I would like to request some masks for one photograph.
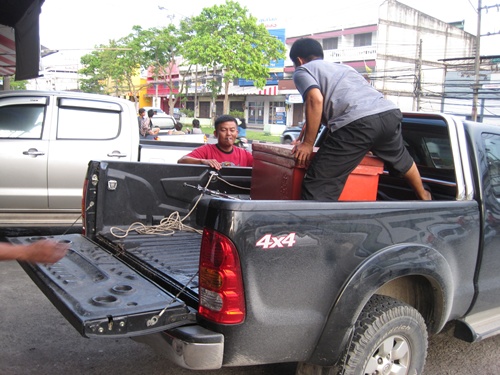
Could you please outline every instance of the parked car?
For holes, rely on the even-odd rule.
[[[151,109],[156,112],[152,120],[154,126],[160,128],[159,134],[166,134],[169,130],[174,129],[175,121],[176,121],[174,117],[165,113],[162,109],[155,107],[143,107],[147,112]]]
[[[302,129],[304,125],[304,121],[298,124],[300,125],[290,127],[284,130],[280,137],[280,140],[281,144],[290,144],[296,140],[299,136]],[[319,130],[317,140],[323,132],[323,131],[325,127],[322,124]]]
[[[304,123],[299,123],[299,125],[294,126],[286,128],[283,132],[280,137],[280,140],[281,144],[290,144],[297,139],[300,134],[301,131]]]
[[[150,163],[176,163],[180,157],[206,142],[203,133],[181,136],[162,136],[160,141],[139,139],[136,108],[134,103],[109,96],[68,92],[22,90],[22,91],[0,91],[0,208],[0,227],[19,227],[64,226],[74,223],[80,215],[82,186],[89,160],[105,160],[138,161]]]

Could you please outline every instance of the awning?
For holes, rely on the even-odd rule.
[[[7,76],[14,75],[16,70],[15,40],[14,29],[8,26],[0,25],[0,76]]]
[[[39,17],[44,0],[0,0],[0,76],[6,76],[15,75],[16,80],[24,80],[39,77],[40,55]]]
[[[278,87],[277,85],[275,86],[270,86],[266,87],[263,89],[259,90],[258,95],[278,95]]]
[[[279,95],[280,93],[277,85],[272,86],[267,86],[262,89],[257,88],[253,86],[232,86],[229,91],[229,95]]]

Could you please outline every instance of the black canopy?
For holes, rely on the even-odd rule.
[[[45,0],[0,0],[0,76],[6,76],[15,75],[16,80],[24,80],[39,77],[40,55],[39,16],[41,12],[41,7]]]

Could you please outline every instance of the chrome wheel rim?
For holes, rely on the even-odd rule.
[[[373,353],[367,364],[365,370],[365,374],[376,375],[407,375],[411,357],[410,348],[407,340],[403,336],[395,335],[387,338],[383,341]]]

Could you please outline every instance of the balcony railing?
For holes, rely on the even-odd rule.
[[[355,61],[362,61],[376,59],[377,51],[376,46],[364,46],[362,47],[355,47],[338,49],[326,50],[324,52],[324,59],[328,61],[334,62]]]

